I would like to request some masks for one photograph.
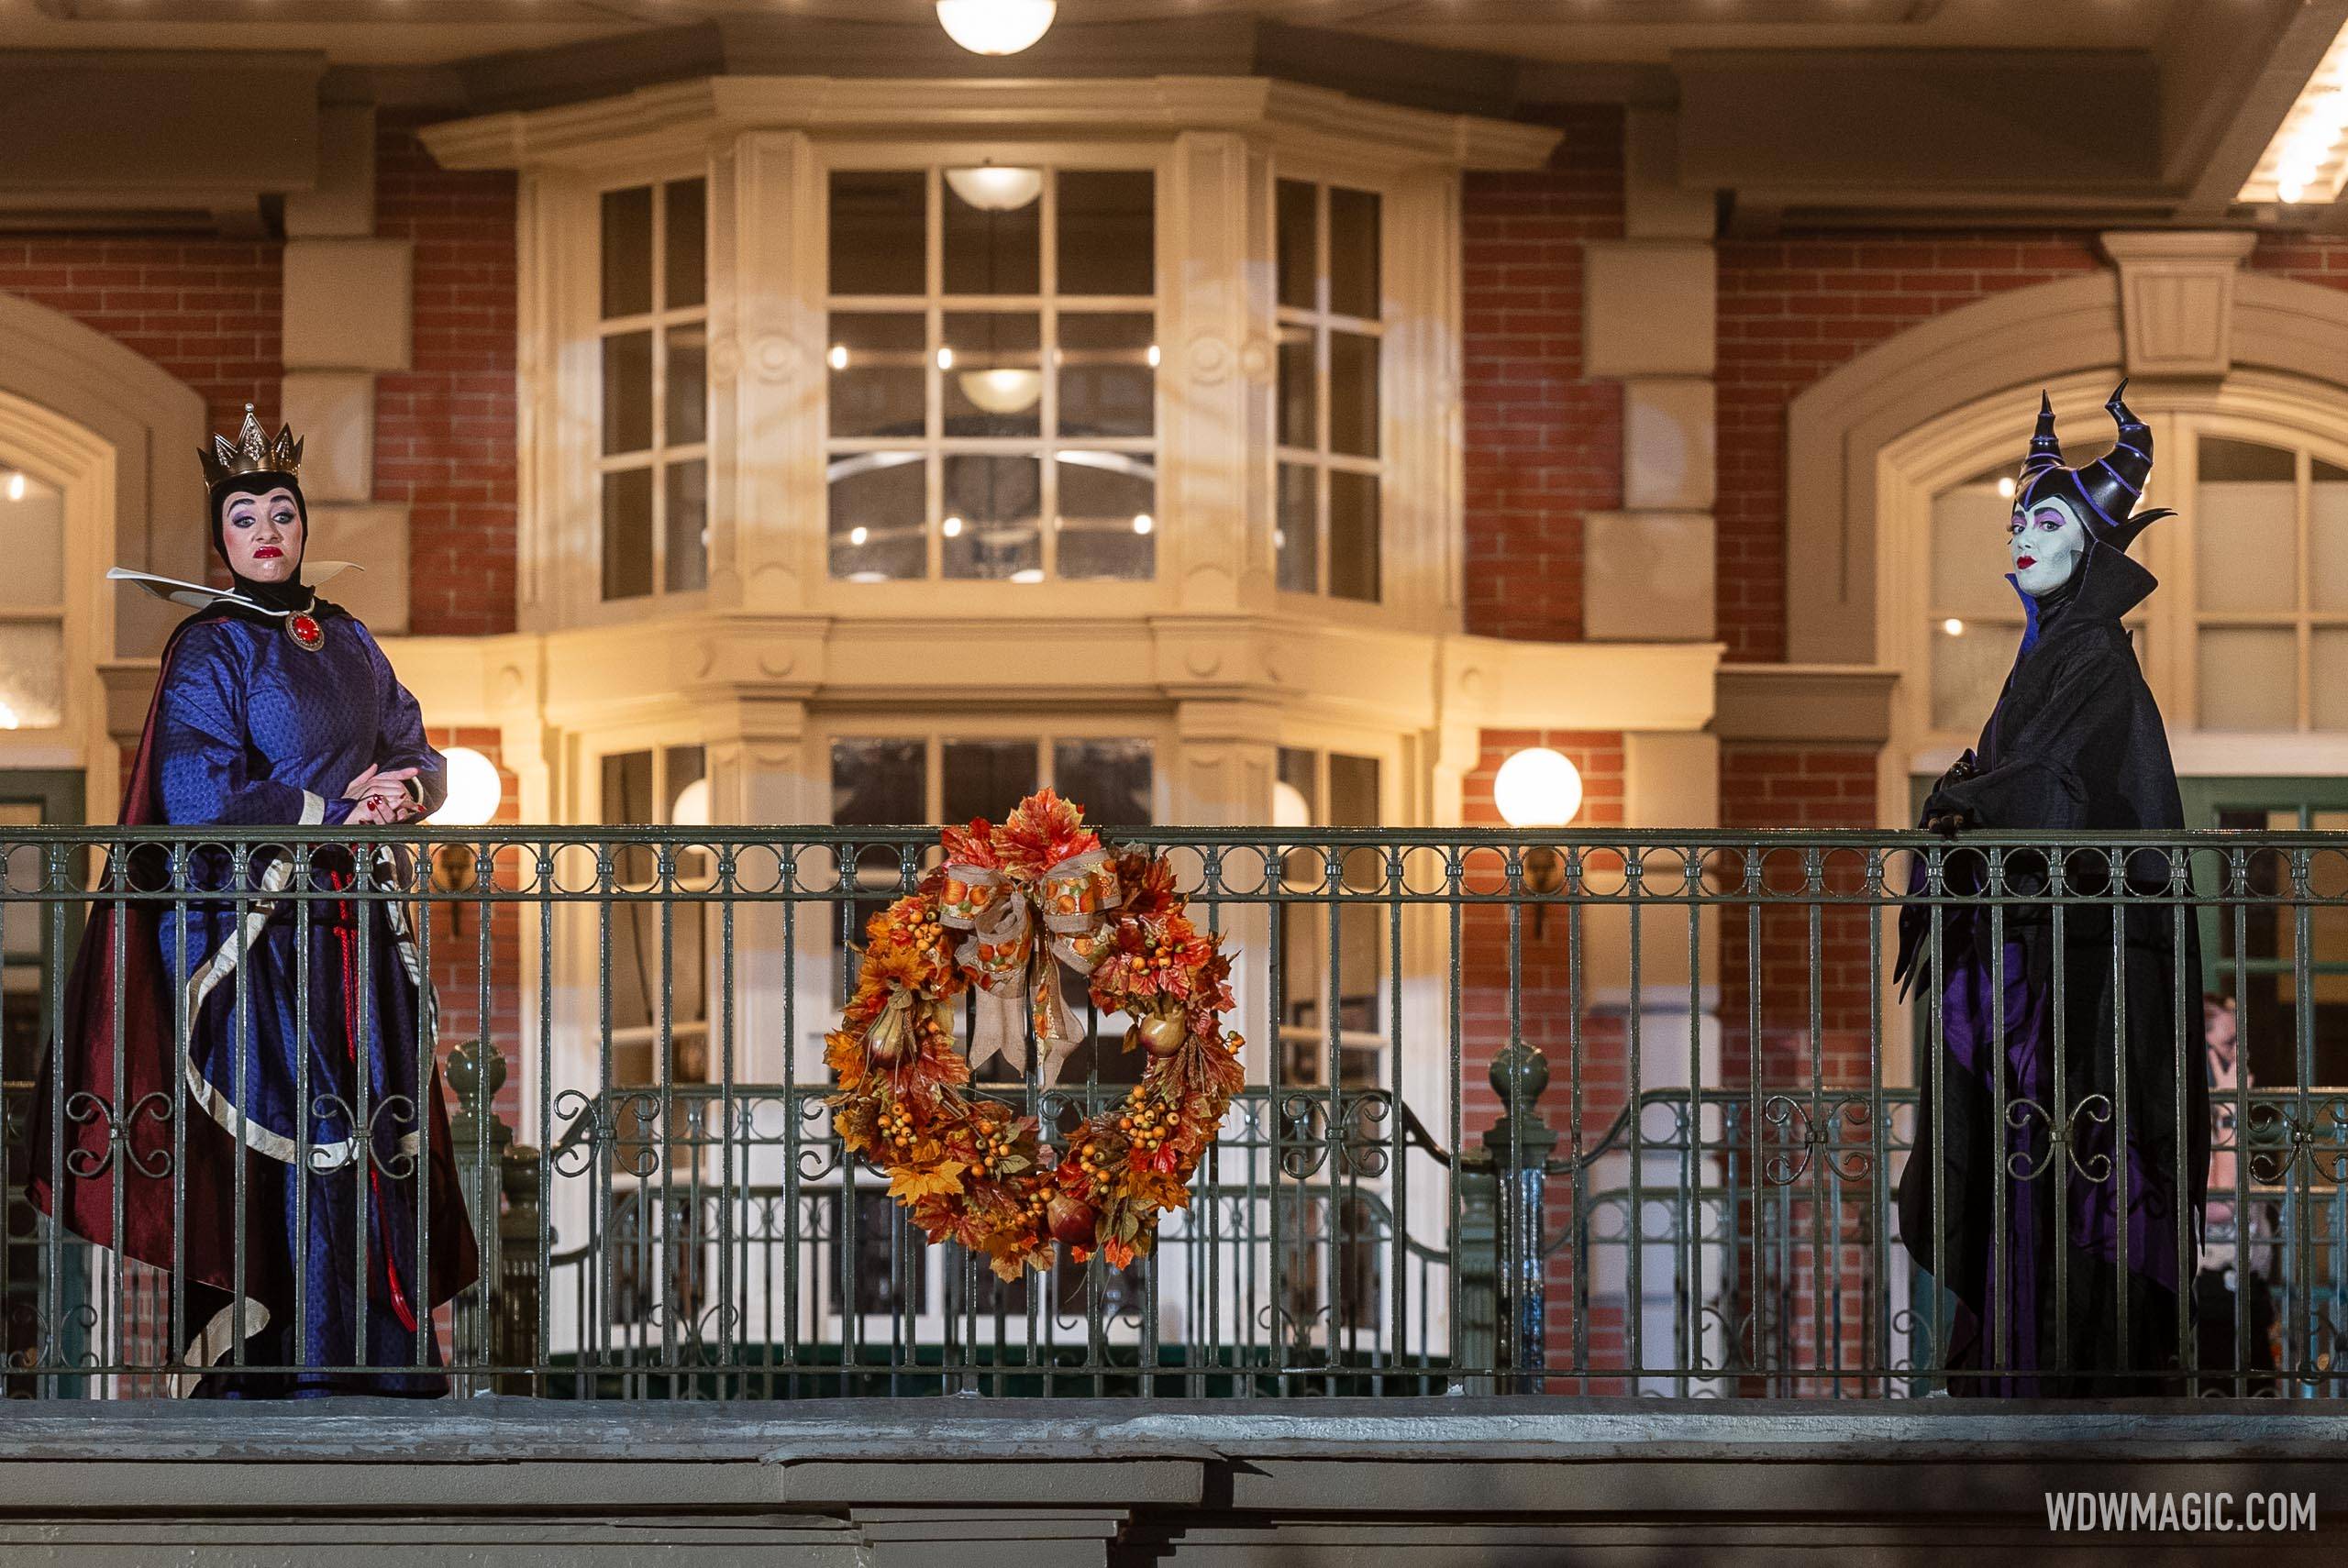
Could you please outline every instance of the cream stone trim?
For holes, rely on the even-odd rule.
[[[2101,237],[2102,248],[2119,271],[2128,373],[2132,377],[2172,376],[2221,377],[2232,368],[2231,326],[2232,294],[2241,264],[2255,246],[2256,235],[2244,231],[2110,232]]]
[[[200,469],[187,456],[205,441],[205,404],[200,395],[146,359],[72,318],[16,296],[0,293],[0,444],[72,495],[85,484],[92,511],[87,520],[68,517],[75,529],[93,523],[112,547],[100,556],[175,576],[203,576],[204,532],[184,523],[203,510]],[[92,652],[73,664],[78,669],[105,657],[124,658],[157,653],[177,615],[161,606],[122,598],[90,571]]]
[[[1800,566],[1788,574],[1788,659],[1799,664],[1877,664],[1889,652],[1880,632],[1878,458],[1883,448],[1933,419],[1996,392],[2029,389],[2087,367],[2109,367],[2115,377],[2122,358],[2116,279],[2102,272],[2013,291],[1935,317],[1865,353],[1802,392],[1789,409],[1787,560]]]
[[[1724,664],[1718,672],[1718,712],[1713,728],[1723,741],[1862,745],[1882,745],[1894,732],[1892,699],[1901,673],[1895,668],[1823,665]]]
[[[925,135],[986,136],[1013,127],[1058,138],[1230,129],[1259,134],[1295,150],[1354,155],[1373,143],[1392,165],[1412,162],[1460,169],[1529,170],[1544,166],[1563,137],[1554,128],[1372,103],[1333,90],[1257,77],[1167,77],[1043,80],[774,77],[710,77],[639,90],[586,104],[452,121],[423,129],[421,138],[443,168],[570,169],[588,173],[677,153],[703,153],[713,138],[747,131],[795,129],[827,135],[894,134],[916,124]]]

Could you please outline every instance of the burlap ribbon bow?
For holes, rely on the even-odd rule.
[[[1117,879],[1106,850],[1094,850],[1057,862],[1030,883],[995,867],[949,861],[940,899],[942,924],[973,933],[957,950],[956,958],[979,991],[969,1062],[974,1070],[999,1054],[1023,1075],[1026,1071],[1029,1022],[1040,1054],[1040,1083],[1049,1088],[1083,1037],[1062,996],[1057,964],[1089,977],[1111,946],[1110,914],[1120,900]]]

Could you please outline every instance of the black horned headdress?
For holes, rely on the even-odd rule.
[[[2016,480],[2015,509],[2019,511],[2056,496],[2071,503],[2096,541],[2124,552],[2146,525],[2172,514],[2166,508],[2135,513],[2154,462],[2151,430],[2124,404],[2124,380],[2105,404],[2117,427],[2116,442],[2109,454],[2078,469],[2065,466],[2051,403],[2043,392],[2035,432]]]

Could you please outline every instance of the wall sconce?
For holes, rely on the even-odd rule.
[[[1000,56],[1017,53],[1034,45],[1051,26],[1056,17],[1056,0],[936,0],[936,13],[941,27],[956,43],[973,53]]]
[[[445,752],[447,793],[442,806],[426,820],[434,825],[464,827],[482,825],[494,819],[503,800],[503,783],[496,765],[476,749],[454,746]],[[478,877],[477,852],[471,844],[446,842],[435,845],[432,852],[432,887],[440,893],[454,893],[472,889]],[[463,935],[463,902],[452,904],[452,935]]]
[[[1514,752],[1501,766],[1494,780],[1494,801],[1506,823],[1521,831],[1564,828],[1571,823],[1583,801],[1583,785],[1577,767],[1564,755],[1545,746]],[[1544,898],[1557,892],[1565,883],[1565,867],[1562,856],[1553,846],[1540,845],[1526,852],[1523,867],[1526,889]],[[1535,938],[1545,933],[1546,902],[1534,904]]]

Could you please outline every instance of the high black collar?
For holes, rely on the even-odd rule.
[[[2147,569],[2124,553],[2089,536],[2088,545],[2070,582],[2043,600],[2022,591],[2012,573],[2008,578],[2023,604],[2027,623],[2022,646],[2025,652],[2058,631],[2072,631],[2097,624],[2118,624],[2158,587],[2157,580]]]

